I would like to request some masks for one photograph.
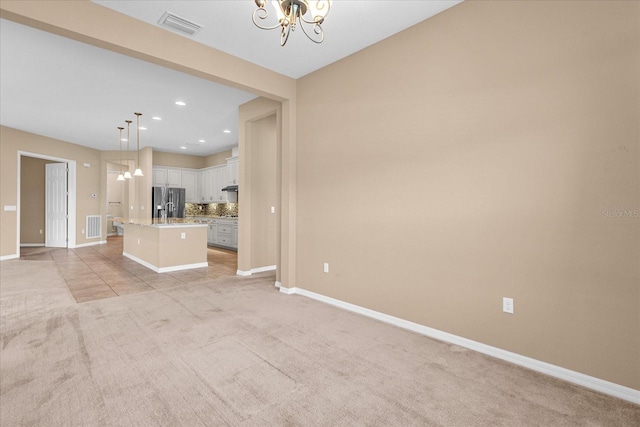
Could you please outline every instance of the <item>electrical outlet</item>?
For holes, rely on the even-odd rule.
[[[511,298],[503,297],[503,312],[509,313],[512,314],[514,313],[514,302],[513,298]]]
[[[83,230],[82,228],[81,233],[84,234],[85,232],[84,228]]]
[[[39,234],[43,235],[41,234],[43,234],[43,230],[41,229],[39,230]]]
[[[275,206],[271,206],[271,212],[272,214],[275,213]]]
[[[137,239],[137,244],[140,245],[140,238]]]
[[[181,232],[181,239],[186,239],[186,232]]]
[[[323,266],[323,271],[324,273],[328,273],[329,271],[329,265],[328,263],[324,263]]]

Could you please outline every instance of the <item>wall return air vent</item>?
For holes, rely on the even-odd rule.
[[[203,26],[176,15],[168,11],[164,13],[164,14],[159,21],[160,25],[182,32],[191,36],[197,33]]]

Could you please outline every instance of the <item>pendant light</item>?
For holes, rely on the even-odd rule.
[[[127,124],[127,157],[128,157],[129,149],[130,129],[130,124],[133,122],[130,120],[124,120]],[[127,169],[124,174],[124,178],[127,179],[132,179],[132,176],[128,169],[128,158],[127,160]]]
[[[122,171],[122,131],[125,129],[122,127],[118,127],[119,131],[119,152],[120,160],[119,164],[120,172],[117,178],[117,181],[125,181],[125,178]]]
[[[136,166],[137,166],[134,173],[134,176],[140,176],[140,177],[144,176],[142,171],[140,167],[139,156],[140,147],[139,144],[139,135],[140,127],[139,118],[142,114],[137,112],[133,113],[136,115],[137,121],[136,129],[137,133],[137,149]]]

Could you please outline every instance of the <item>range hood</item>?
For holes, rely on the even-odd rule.
[[[232,192],[237,193],[238,191],[238,185],[231,185],[222,189],[222,191],[226,191],[231,193]]]
[[[237,203],[238,201],[238,185],[231,185],[222,189],[222,191],[226,191],[227,193],[227,198],[230,203]]]

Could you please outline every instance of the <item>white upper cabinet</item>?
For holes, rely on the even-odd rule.
[[[200,203],[214,203],[213,197],[214,197],[212,192],[213,188],[212,183],[213,171],[210,167],[209,168],[198,171],[199,190],[199,199]]]
[[[237,156],[231,158],[227,158],[227,185],[238,185],[238,171],[239,165]]]
[[[165,168],[161,168],[153,167],[153,186],[166,186],[167,182],[167,169]]]
[[[187,170],[182,170],[181,180],[183,189],[185,187],[185,201],[188,203],[199,203],[198,184],[198,175],[197,171]]]
[[[213,168],[214,172],[213,182],[214,188],[213,192],[214,198],[213,202],[222,203],[226,203],[228,200],[226,191],[222,191],[222,187],[223,188],[227,186],[227,169],[226,165],[221,166],[217,166]]]
[[[177,169],[153,166],[153,186],[160,186],[175,187],[182,188],[182,171],[179,169]]]

